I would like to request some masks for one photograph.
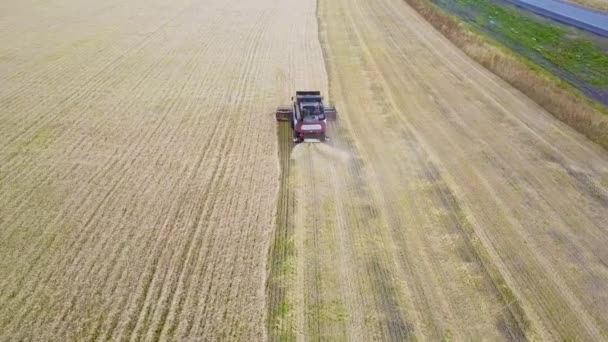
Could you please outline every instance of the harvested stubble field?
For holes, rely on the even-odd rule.
[[[319,4],[320,35],[329,73],[329,92],[340,113],[329,145],[298,145],[289,152],[289,143],[280,150],[285,177],[282,188],[271,278],[269,334],[276,339],[369,340],[602,340],[608,338],[608,248],[608,154],[559,121],[516,90],[475,63],[445,39],[402,0],[321,0]]]
[[[608,224],[608,153],[565,126],[513,88],[467,58],[401,0],[319,0],[264,0],[36,1],[0,3],[0,340],[261,340],[265,339],[384,340],[572,339],[599,340],[608,338]],[[290,145],[288,128],[280,125],[278,139],[272,112],[276,104],[284,104],[295,89],[318,89],[329,95],[339,109],[339,122],[331,127],[331,144]]]

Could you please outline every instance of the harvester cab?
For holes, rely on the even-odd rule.
[[[277,108],[276,117],[277,121],[289,121],[294,134],[294,142],[322,142],[327,140],[326,131],[327,125],[327,121],[335,121],[337,118],[337,112],[335,107],[323,104],[323,98],[319,91],[297,91],[290,106],[282,106]]]

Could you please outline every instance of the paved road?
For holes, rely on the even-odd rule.
[[[575,4],[558,0],[503,0],[505,1],[527,9],[533,12],[576,27],[604,36],[608,37],[608,13],[591,9]]]

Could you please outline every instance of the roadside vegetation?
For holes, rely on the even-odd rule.
[[[605,11],[608,11],[608,0],[572,0],[572,1],[588,7],[589,7]]]
[[[435,27],[468,55],[510,83],[561,120],[604,147],[608,149],[608,110],[606,106],[608,102],[608,55],[602,46],[585,35],[577,34],[561,25],[553,24],[544,19],[526,15],[510,5],[499,5],[487,0],[437,0],[433,2],[421,0],[405,0],[427,19]]]
[[[432,0],[438,6],[463,19],[478,30],[496,40],[566,81],[596,101],[608,106],[608,39],[603,38],[569,26],[554,22],[513,6],[493,2],[489,0]]]

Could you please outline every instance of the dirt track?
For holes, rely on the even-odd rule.
[[[279,173],[274,109],[278,101],[285,101],[296,88],[324,88],[327,82],[318,38],[314,1],[233,1],[135,0],[131,1],[10,1],[0,5],[0,340],[41,339],[50,340],[129,339],[166,337],[217,340],[221,338],[260,340],[265,336],[265,291],[267,252],[271,240]]]
[[[488,339],[597,340],[608,338],[608,249],[608,154],[556,120],[516,90],[471,61],[435,31],[401,0],[321,0],[319,14],[330,79],[330,93],[340,112],[331,145],[298,145],[292,152],[288,171],[291,203],[283,240],[288,242],[286,264],[282,269],[282,310],[271,312],[271,331],[276,336],[363,340],[411,338],[469,340]]]

